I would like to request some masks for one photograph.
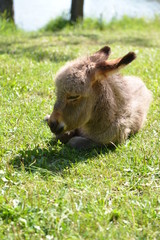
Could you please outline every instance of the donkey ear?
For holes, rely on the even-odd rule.
[[[128,54],[121,58],[116,59],[112,60],[104,61],[96,63],[94,68],[94,72],[92,76],[92,80],[91,81],[93,85],[96,81],[100,81],[106,79],[106,77],[117,72],[122,68],[129,64],[130,63],[136,58],[136,54],[133,52],[129,52]]]
[[[106,46],[102,48],[98,51],[89,57],[89,58],[91,61],[92,62],[98,62],[96,63],[101,62],[107,60],[111,52],[111,50],[109,46]]]
[[[128,54],[121,58],[116,59],[107,61],[104,61],[96,64],[96,70],[101,70],[104,74],[106,74],[104,73],[109,74],[113,72],[116,72],[130,63],[136,58],[136,54],[133,52],[129,52]]]

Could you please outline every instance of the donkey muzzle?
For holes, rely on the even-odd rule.
[[[65,126],[63,122],[61,123],[60,123],[56,120],[52,121],[49,121],[48,124],[50,128],[51,132],[52,132],[57,135],[63,132],[65,128]]]

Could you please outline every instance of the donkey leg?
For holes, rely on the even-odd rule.
[[[78,136],[76,136],[72,138],[68,141],[67,145],[78,150],[82,150],[83,148],[83,150],[92,148],[98,146],[99,146],[99,145],[91,140],[84,137]]]
[[[74,129],[76,130],[73,130],[69,132],[64,133],[57,135],[56,134],[56,139],[61,141],[61,142],[65,144],[72,138],[76,136],[79,136],[80,134],[79,129]]]

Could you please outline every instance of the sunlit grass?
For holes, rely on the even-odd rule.
[[[44,32],[24,33],[7,26],[10,30],[1,29],[0,44],[0,104],[1,108],[0,123],[0,132],[1,136],[0,147],[0,239],[119,239],[159,239],[160,207],[160,187],[159,183],[160,177],[160,119],[160,63],[159,59],[160,53],[160,28],[158,28],[158,21],[146,23],[142,20],[124,19],[124,20],[110,24],[102,30],[89,27],[92,23],[87,23],[85,27],[81,25],[68,27],[58,32]],[[49,129],[43,122],[44,115],[51,113],[55,99],[54,77],[58,69],[66,62],[82,55],[92,53],[105,45],[109,45],[112,50],[112,57],[121,57],[129,51],[135,51],[138,59],[125,69],[123,73],[141,77],[153,94],[153,100],[145,127],[135,136],[131,138],[123,145],[119,146],[115,149],[95,149],[91,151],[79,152],[70,149],[59,142],[55,142]]]

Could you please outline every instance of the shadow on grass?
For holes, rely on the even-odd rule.
[[[64,48],[60,49],[55,48],[56,45],[52,44],[43,45],[42,43],[37,44],[29,46],[23,46],[24,43],[11,42],[11,43],[0,42],[0,54],[7,54],[14,58],[26,57],[36,61],[39,62],[46,60],[49,60],[53,62],[69,61],[76,57],[76,54],[72,51],[64,51]]]
[[[117,43],[118,44],[120,43],[124,45],[129,45],[133,46],[142,47],[148,48],[157,47],[157,48],[160,46],[155,46],[151,41],[151,39],[147,39],[143,37],[124,37],[120,39],[113,39],[109,40],[109,44],[113,44]]]
[[[118,36],[115,38],[106,35],[107,31],[104,37],[95,34],[85,33],[75,33],[74,35],[69,33],[59,33],[49,34],[46,36],[53,36],[53,42],[49,42],[41,40],[37,42],[32,42],[32,38],[36,38],[36,36],[27,36],[25,40],[22,41],[10,40],[7,43],[4,39],[0,41],[0,54],[7,54],[14,58],[25,57],[32,59],[38,62],[46,60],[49,60],[53,62],[69,61],[77,57],[76,48],[74,47],[80,46],[84,41],[84,44],[89,45],[94,44],[98,45],[98,44],[102,45],[109,44],[107,45],[114,44],[131,45],[135,47],[143,47],[147,48],[156,47],[160,47],[159,43],[153,43],[151,38],[147,38],[147,39],[142,36],[137,37],[137,36],[130,37],[124,36],[120,38]],[[45,34],[37,34],[37,38],[42,39],[41,38],[45,37]],[[71,47],[66,52],[66,45]],[[27,42],[27,47],[26,45]]]
[[[104,147],[99,147],[88,150],[78,151],[74,149],[72,149],[65,145],[60,143],[58,143],[54,140],[50,140],[52,141],[48,142],[48,147],[44,148],[39,148],[41,147],[37,146],[33,149],[28,149],[21,151],[10,161],[10,163],[14,168],[21,169],[26,169],[24,170],[33,172],[38,171],[43,174],[50,172],[51,174],[55,174],[69,168],[74,164],[76,164],[79,162],[84,162],[93,157],[95,157],[99,155],[100,154],[109,153],[110,151],[114,151],[115,147],[108,147],[110,148]]]

